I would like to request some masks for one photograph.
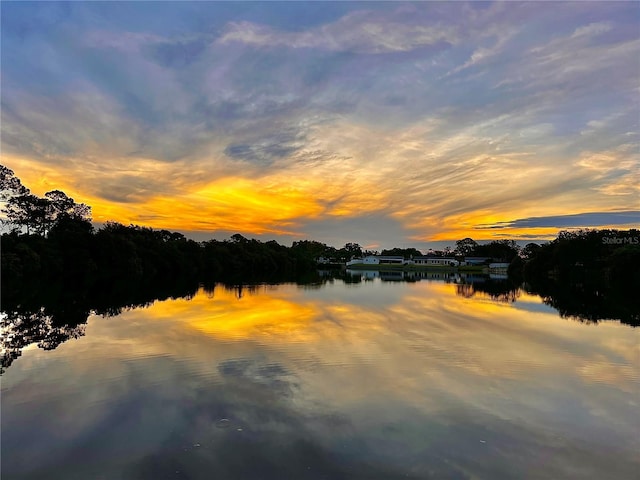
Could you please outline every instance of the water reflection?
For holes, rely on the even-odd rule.
[[[90,292],[57,285],[47,289],[31,290],[26,298],[3,298],[3,312],[0,317],[2,356],[0,360],[0,373],[4,372],[21,353],[23,349],[33,344],[46,350],[52,350],[65,341],[83,336],[87,319],[92,314],[113,317],[128,309],[148,306],[159,300],[170,298],[191,299],[197,290],[197,284],[167,283],[159,285],[120,285],[116,290],[103,288]],[[561,316],[591,323],[603,320],[618,320],[634,326],[640,325],[640,298],[626,292],[612,291],[602,284],[585,282],[560,282],[549,279],[542,283],[521,285],[505,276],[435,271],[399,271],[355,270],[337,271],[324,271],[298,285],[305,289],[320,289],[335,283],[353,285],[370,282],[441,282],[455,285],[455,293],[464,298],[485,297],[497,302],[513,303],[519,300],[523,292],[541,297],[543,302],[558,311]],[[233,292],[238,301],[263,289],[275,289],[277,284],[230,284],[218,286]],[[276,310],[282,318],[285,310],[299,308],[292,302],[286,305],[270,305],[256,315],[271,318]],[[216,285],[205,285],[202,290],[210,298],[214,298]],[[310,315],[309,311],[300,311],[293,317],[301,319]],[[239,323],[247,322],[246,310],[240,317]],[[248,310],[254,307],[250,300],[243,304]],[[376,300],[376,304],[384,303],[385,295]],[[192,309],[186,303],[184,309]],[[46,292],[43,296],[37,292]]]
[[[569,280],[547,279],[523,285],[525,289],[540,296],[545,304],[549,305],[559,312],[560,316],[588,323],[597,323],[603,320],[618,320],[623,323],[635,326],[640,326],[640,297],[632,285],[620,284],[613,285],[605,279],[587,277]]]
[[[508,281],[508,279],[494,279],[490,278],[479,281],[477,280],[456,284],[456,291],[457,294],[466,298],[470,298],[479,295],[487,296],[495,301],[510,303],[514,302],[521,296],[521,290],[520,286]]]
[[[155,302],[145,308],[129,308],[107,319],[91,314],[85,336],[54,351],[28,349],[3,377],[3,474],[10,478],[101,478],[147,479],[168,478],[346,478],[552,478],[585,477],[630,478],[638,469],[636,427],[638,376],[636,363],[640,338],[636,329],[611,323],[593,327],[563,320],[537,296],[521,290],[516,301],[496,301],[490,279],[470,284],[458,279],[399,282],[361,276],[360,283],[346,283],[335,277],[314,285],[213,286],[187,297]],[[473,285],[474,295],[458,295],[459,285]]]
[[[433,270],[429,271],[413,271],[391,270],[387,271],[367,270],[347,270],[345,274],[351,277],[352,282],[373,280],[378,278],[382,281],[394,281],[415,282],[423,280],[430,281],[436,281],[456,284],[456,294],[468,298],[478,295],[485,295],[496,301],[505,302],[515,302],[520,295],[520,283],[509,279],[508,275],[496,274],[488,274]]]
[[[24,313],[20,314],[16,312],[3,313],[0,317],[0,330],[2,334],[2,355],[0,359],[0,373],[2,373],[22,354],[22,350],[32,344],[36,344],[44,350],[53,350],[62,343],[72,338],[78,338],[84,335],[86,324],[83,322],[79,324],[56,324],[51,315],[47,315],[43,309],[30,313]]]
[[[116,316],[129,309],[150,306],[154,301],[170,298],[192,298],[198,290],[198,283],[167,282],[159,284],[129,284],[121,282],[109,289],[102,287],[89,291],[77,285],[36,285],[20,293],[11,291],[5,296],[3,291],[2,312],[0,316],[0,326],[2,355],[0,359],[0,373],[4,372],[21,354],[22,350],[33,344],[46,350],[51,350],[70,339],[79,338],[85,334],[86,323],[90,315],[95,314],[107,317]]]

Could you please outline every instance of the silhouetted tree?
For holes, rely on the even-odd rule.
[[[486,257],[507,262],[510,262],[519,255],[519,248],[515,241],[511,240],[496,240],[486,244],[478,245],[472,251],[471,255],[475,256]]]
[[[331,259],[336,257],[338,250],[334,247],[332,247],[320,242],[311,240],[302,240],[300,241],[294,241],[292,245],[291,249],[300,259],[314,260],[319,257],[323,257]]]
[[[0,200],[7,201],[11,196],[22,195],[29,193],[29,190],[24,186],[22,184],[19,178],[15,176],[15,173],[10,169],[3,165],[0,165]]]
[[[18,231],[25,229],[27,234],[33,233],[45,236],[51,228],[61,219],[68,218],[90,221],[91,208],[85,204],[78,204],[70,197],[60,190],[54,190],[46,193],[44,198],[31,194],[27,188],[23,186],[19,180],[10,169],[0,165],[0,175],[1,199],[6,202],[2,211],[6,217],[5,222],[11,225],[12,229]]]
[[[343,251],[343,256],[346,260],[350,260],[351,258],[358,257],[362,257],[362,249],[360,245],[356,243],[346,243],[342,250],[341,248],[341,254]]]
[[[11,226],[13,230],[20,230],[25,229],[27,233],[45,234],[46,226],[45,222],[47,209],[47,201],[30,193],[24,193],[11,196],[6,203],[2,211],[6,217],[6,222]]]
[[[541,247],[539,244],[533,243],[529,243],[523,247],[520,253],[523,259],[528,260],[534,257]]]
[[[456,247],[453,253],[458,256],[468,256],[472,255],[474,251],[478,246],[477,242],[472,239],[468,237],[461,240],[456,241]]]
[[[414,248],[394,248],[382,250],[381,255],[388,256],[401,256],[406,259],[410,259],[410,258],[418,256],[422,256],[422,253],[418,250]]]
[[[54,190],[49,192],[45,193],[45,197],[48,201],[47,210],[47,220],[53,224],[61,219],[67,218],[90,221],[91,219],[91,207],[85,204],[75,202],[73,198],[70,197],[60,190]]]

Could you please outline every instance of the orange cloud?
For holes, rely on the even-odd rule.
[[[86,203],[92,206],[93,219],[100,222],[117,221],[125,224],[134,223],[156,228],[184,230],[232,230],[252,232],[258,234],[266,233],[295,234],[295,222],[301,218],[315,218],[325,209],[307,190],[296,187],[279,178],[255,180],[234,176],[228,176],[211,181],[201,180],[187,185],[175,179],[175,167],[142,160],[135,161],[137,168],[129,170],[129,175],[139,174],[142,182],[146,176],[166,178],[168,193],[152,192],[134,202],[114,202],[94,195],[83,188],[83,181],[92,175],[103,175],[106,180],[110,173],[91,170],[73,169],[73,167],[54,169],[23,159],[14,159],[10,163],[18,175],[33,192],[40,195],[49,190],[58,189],[64,190],[77,201]],[[181,190],[176,192],[178,182]]]
[[[396,220],[405,231],[413,232],[409,239],[398,238],[398,242],[454,241],[466,237],[482,240],[531,237],[550,240],[556,236],[559,228],[477,228],[482,225],[503,224],[522,218],[634,209],[639,204],[628,195],[635,190],[636,160],[627,150],[595,151],[574,161],[544,147],[521,144],[522,138],[506,133],[518,116],[503,115],[455,132],[444,129],[442,120],[434,117],[404,128],[383,128],[338,118],[308,126],[305,146],[265,167],[247,162],[237,162],[225,156],[223,139],[211,145],[210,159],[200,158],[168,162],[142,158],[99,158],[99,152],[90,158],[56,159],[57,163],[9,156],[5,162],[38,195],[56,187],[93,207],[94,220],[101,222],[109,220],[184,231],[236,231],[248,234],[304,235],[305,222],[353,218],[378,215]],[[593,179],[623,165],[629,172],[610,181]],[[376,231],[363,240],[374,244]],[[595,162],[607,153],[605,167]]]

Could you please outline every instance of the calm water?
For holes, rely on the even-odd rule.
[[[589,324],[562,318],[538,298],[519,291],[493,297],[456,284],[437,281],[391,282],[370,273],[370,280],[350,285],[339,280],[316,286],[280,285],[238,289],[200,290],[193,298],[161,301],[108,318],[94,316],[68,340],[51,351],[29,345],[2,375],[2,479],[364,479],[639,478],[640,424],[640,329],[612,321]]]

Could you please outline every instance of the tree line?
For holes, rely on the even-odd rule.
[[[263,242],[236,234],[225,240],[194,241],[179,233],[139,226],[108,222],[96,230],[91,222],[91,207],[77,202],[60,190],[53,190],[40,197],[31,193],[9,168],[0,165],[0,199],[3,203],[4,222],[12,231],[2,234],[2,290],[5,295],[13,287],[32,280],[105,285],[115,286],[123,278],[128,282],[175,278],[215,281],[235,276],[246,281],[263,279],[290,278],[312,272],[317,266],[316,260],[321,257],[337,263],[377,252],[365,250],[355,242],[338,249],[313,240],[294,241],[290,248],[273,241]],[[640,246],[638,230],[579,230],[560,233],[556,239],[545,244],[530,243],[521,249],[514,240],[498,240],[481,244],[470,238],[458,240],[453,249],[448,247],[441,251],[429,251],[427,255],[464,257],[475,256],[510,263],[510,273],[535,281],[545,277],[576,275],[586,271],[633,284],[638,284]],[[394,248],[380,252],[384,255],[401,255],[407,259],[423,254],[415,248]]]
[[[636,229],[625,230],[603,229],[582,229],[573,231],[561,231],[556,239],[548,243],[536,246],[528,250],[525,271],[529,277],[551,276],[561,276],[583,272],[606,271],[609,276],[616,281],[637,282],[640,278],[640,230]]]

